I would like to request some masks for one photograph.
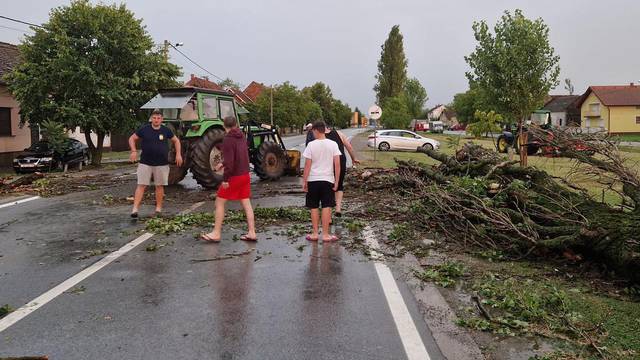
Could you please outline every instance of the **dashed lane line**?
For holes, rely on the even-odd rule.
[[[20,199],[15,201],[7,202],[9,203],[0,204],[0,209],[24,203],[42,198],[39,196],[33,196],[28,198]]]
[[[49,302],[78,284],[90,276],[108,265],[117,259],[152,237],[155,234],[147,232],[138,237],[110,254],[59,284],[3,318],[0,321],[0,333],[24,318]],[[183,214],[188,213],[202,206],[205,202],[199,202],[180,213]]]

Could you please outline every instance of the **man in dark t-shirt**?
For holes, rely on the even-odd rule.
[[[168,160],[169,148],[168,140],[171,140],[176,150],[176,166],[182,166],[183,161],[181,155],[181,149],[180,142],[170,129],[162,125],[163,117],[161,112],[156,109],[151,116],[151,123],[140,127],[129,139],[129,145],[131,150],[130,159],[134,163],[137,159],[136,141],[141,139],[141,148],[142,152],[137,171],[137,187],[135,193],[131,217],[138,218],[138,212],[146,187],[150,185],[152,177],[155,186],[156,208],[156,214],[159,215],[162,211],[162,203],[164,195],[164,186],[168,185],[168,177],[170,169]]]

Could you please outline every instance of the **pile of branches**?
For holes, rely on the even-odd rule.
[[[483,248],[491,248],[519,256],[543,256],[566,254],[578,259],[584,256],[598,262],[635,283],[640,283],[640,177],[635,169],[626,165],[615,142],[602,135],[578,134],[558,129],[557,134],[545,133],[546,146],[553,146],[560,154],[577,159],[576,164],[582,164],[581,171],[586,171],[620,194],[624,201],[624,207],[613,207],[595,199],[584,189],[533,167],[520,167],[516,161],[510,161],[495,152],[471,143],[465,144],[453,157],[431,150],[422,151],[428,156],[438,161],[439,165],[431,166],[409,161],[398,161],[397,173],[392,176],[396,183],[413,201],[410,215],[416,224],[429,224],[452,241]]]

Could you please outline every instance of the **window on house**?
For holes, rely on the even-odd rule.
[[[4,107],[0,107],[0,136],[12,136],[11,111],[11,108]]]
[[[589,104],[589,112],[592,114],[599,114],[600,112],[600,105],[599,103],[595,103],[593,104]]]
[[[636,116],[636,124],[640,124],[640,116]]]

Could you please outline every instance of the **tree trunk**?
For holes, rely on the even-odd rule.
[[[85,135],[85,139],[88,147],[91,154],[92,160],[91,164],[99,166],[101,163],[103,149],[103,145],[105,134],[104,132],[97,132],[97,144],[94,144],[91,138],[91,130],[87,129],[83,129]]]
[[[527,167],[527,147],[526,145],[527,141],[527,137],[523,129],[524,118],[520,118],[518,125],[519,148],[520,161],[520,165],[523,167]]]

